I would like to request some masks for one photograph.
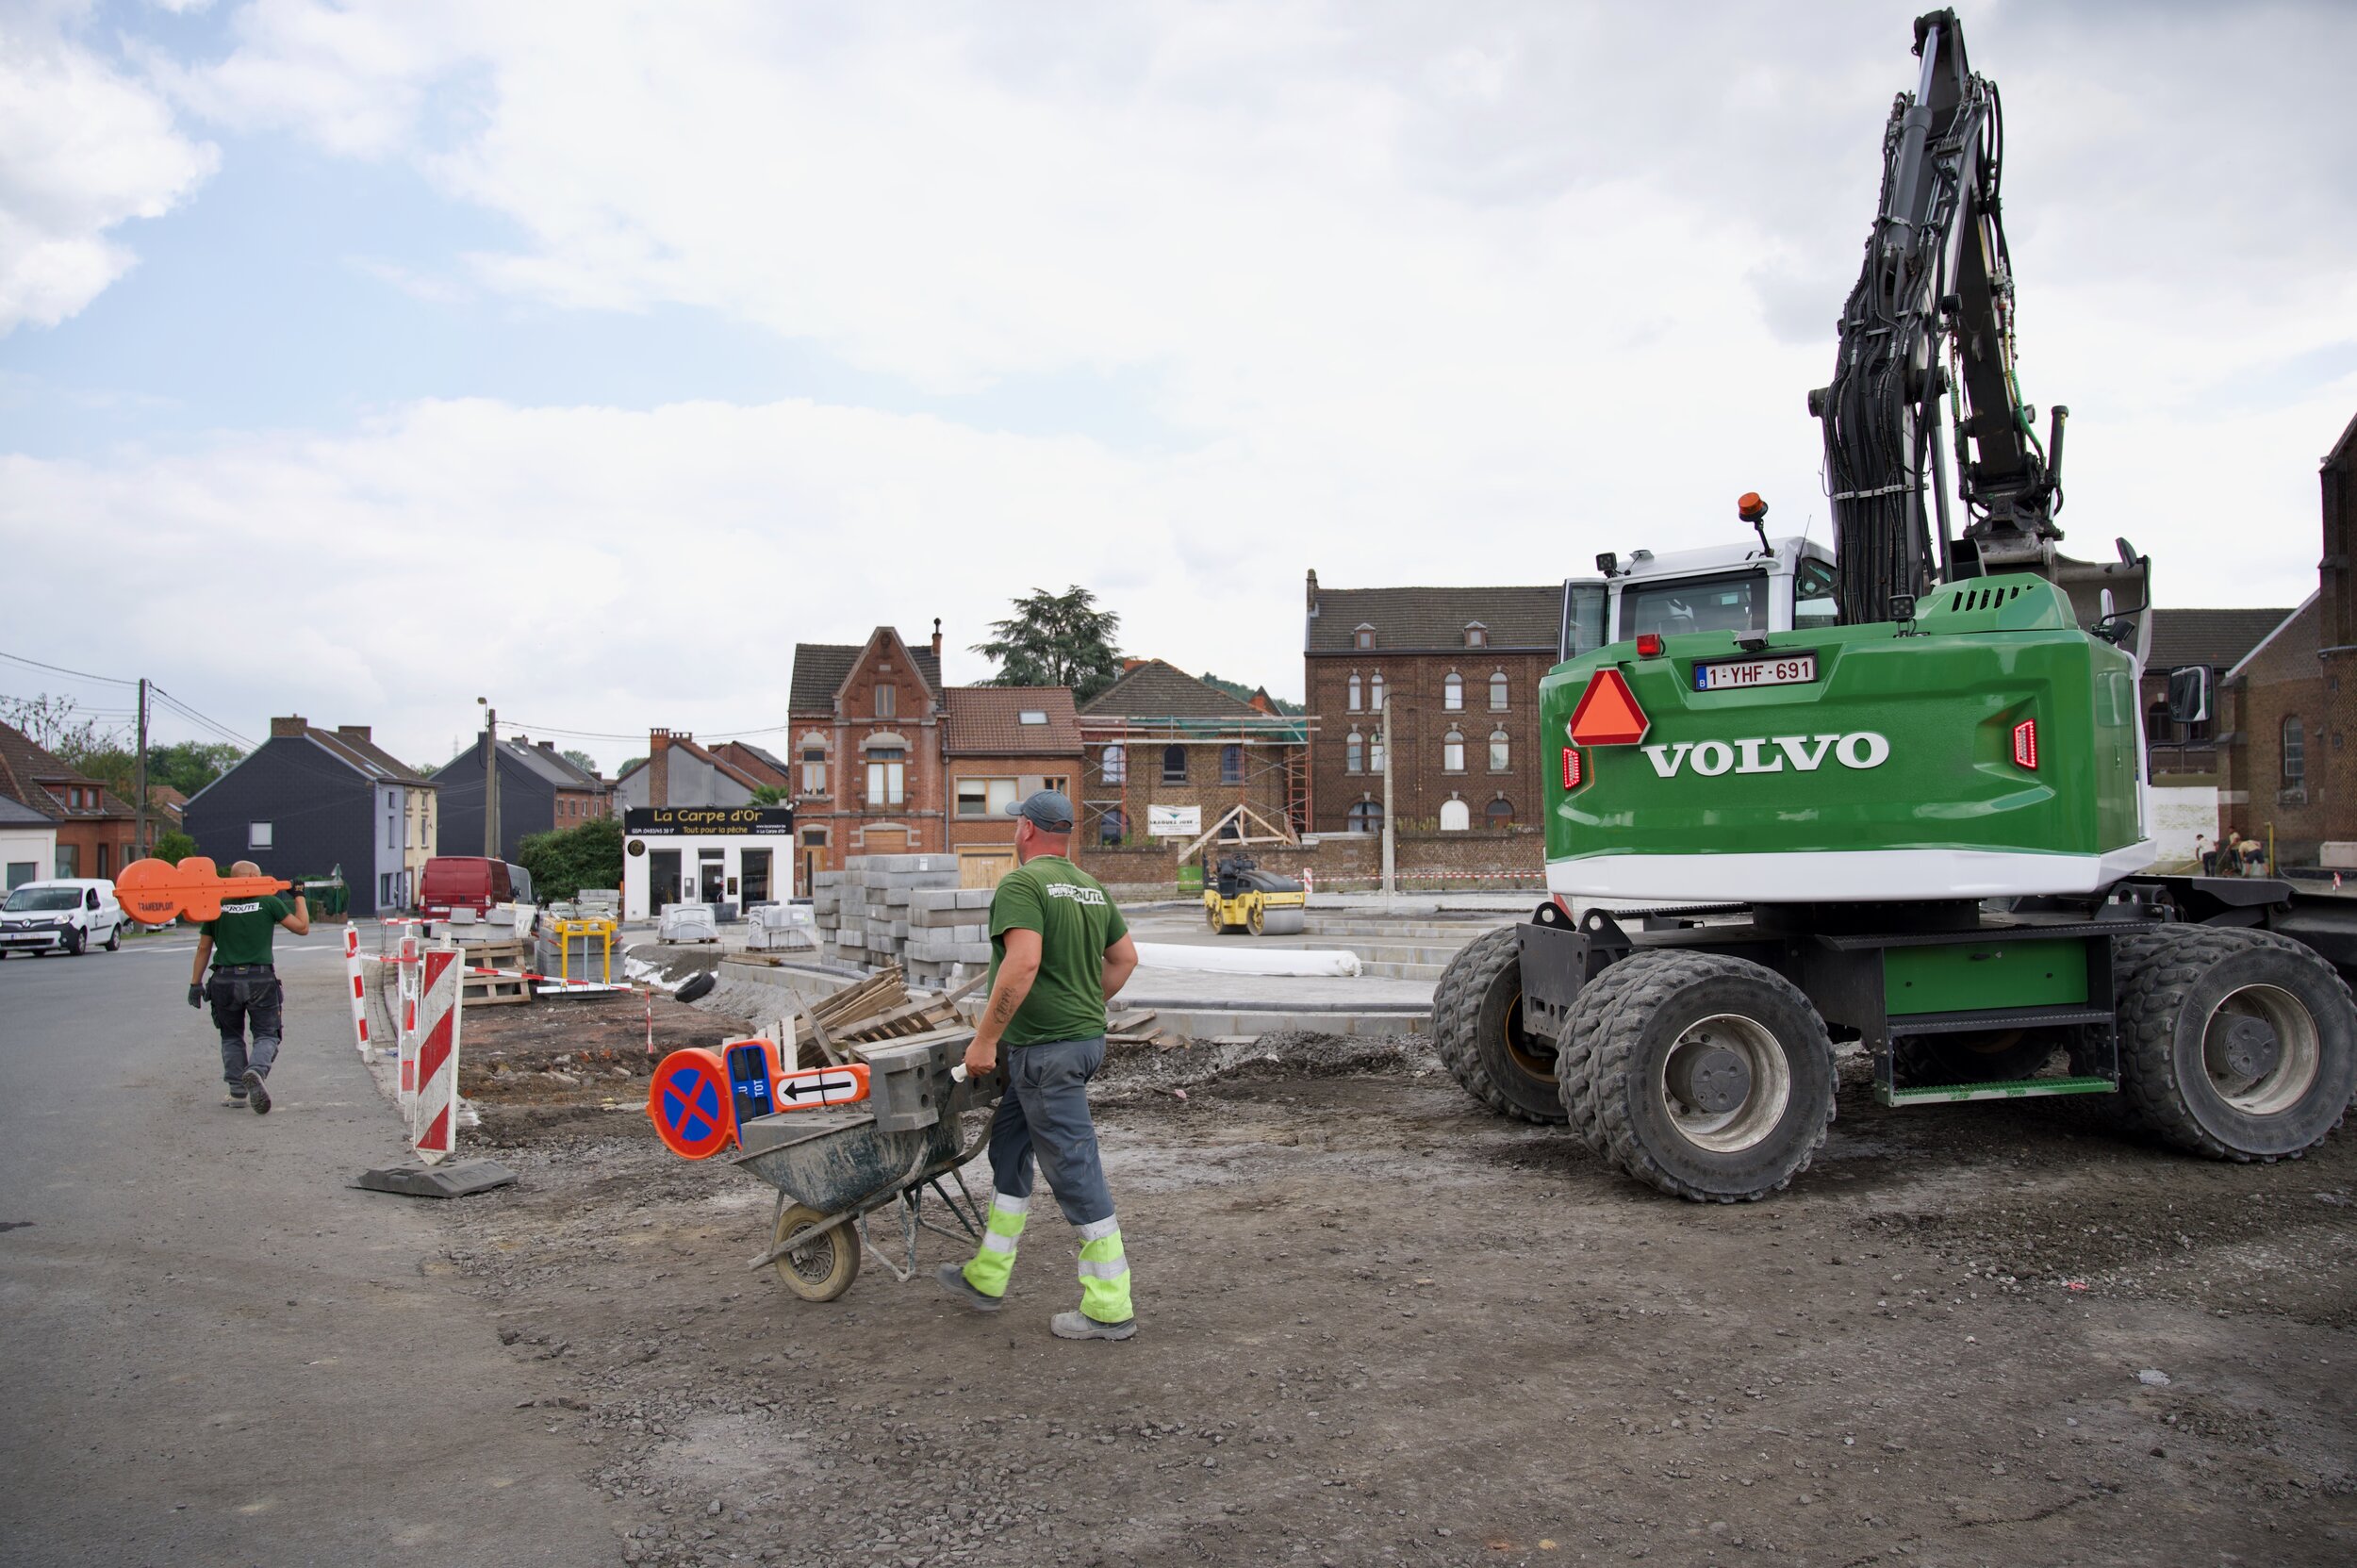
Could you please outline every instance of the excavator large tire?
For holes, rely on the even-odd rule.
[[[1557,1068],[1559,1091],[1571,1130],[1593,1154],[1610,1160],[1611,1148],[1601,1128],[1589,1068],[1598,1040],[1624,994],[1634,984],[1643,983],[1648,970],[1615,961],[1581,988],[1559,1039]]]
[[[2357,999],[2335,969],[2314,950],[2285,937],[2253,929],[2184,924],[2121,943],[2119,1021],[2122,1096],[2134,1123],[2177,1148],[2208,1158],[2246,1163],[2298,1158],[2338,1128],[2357,1088]]]
[[[1523,1028],[1520,941],[1517,928],[1508,927],[1484,933],[1459,950],[1435,987],[1432,1014],[1433,1037],[1443,1065],[1465,1090],[1493,1113],[1537,1123],[1561,1123],[1565,1118],[1552,1046]]]
[[[1782,1189],[1812,1162],[1834,1118],[1836,1080],[1831,1043],[1821,1016],[1800,989],[1763,966],[1722,954],[1682,949],[1634,952],[1610,966],[1619,982],[1593,1018],[1579,1092],[1608,1158],[1627,1174],[1667,1194],[1695,1201],[1749,1202]]]

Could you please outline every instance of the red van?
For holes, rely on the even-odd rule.
[[[427,862],[421,874],[418,899],[419,914],[429,918],[447,918],[454,908],[470,908],[479,916],[486,915],[495,904],[513,901],[514,891],[508,867],[503,861],[477,856],[436,856]]]

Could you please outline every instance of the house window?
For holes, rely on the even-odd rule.
[[[2296,716],[2287,716],[2283,719],[2281,727],[2281,787],[2286,791],[2299,790],[2304,786],[2304,731],[2301,719]]]
[[[56,868],[54,873],[55,877],[70,879],[78,876],[78,846],[62,844],[57,847],[55,859]]]
[[[1346,684],[1346,699],[1347,710],[1353,712],[1361,711],[1363,703],[1363,687],[1360,676],[1354,672],[1348,678]]]
[[[270,822],[249,822],[249,850],[269,850],[273,848],[273,824]]]
[[[1070,796],[1069,782],[1065,776],[1043,776],[1040,787],[1054,792]]]
[[[1510,826],[1514,819],[1513,808],[1508,801],[1501,795],[1489,801],[1485,808],[1485,817],[1489,825],[1492,827]]]
[[[110,876],[109,859],[111,847],[104,843],[96,845],[96,859],[95,873],[98,877],[105,878]]]
[[[1368,749],[1369,754],[1369,766],[1372,770],[1379,772],[1383,769],[1385,763],[1385,753],[1382,734],[1379,731],[1371,735]]]
[[[1127,762],[1125,746],[1117,744],[1109,744],[1103,748],[1100,757],[1100,776],[1108,784],[1126,784]]]
[[[1230,785],[1241,784],[1244,781],[1244,748],[1238,744],[1226,744],[1221,748],[1221,784]]]
[[[1443,680],[1443,711],[1462,711],[1464,704],[1464,685],[1461,675],[1452,671]]]
[[[1018,714],[1018,723],[1022,726],[1045,726],[1047,722],[1047,714],[1043,710],[1021,710]]]
[[[825,848],[828,841],[828,830],[824,827],[809,827],[801,830],[800,842],[804,848]]]
[[[1470,808],[1462,799],[1453,797],[1441,804],[1439,818],[1440,830],[1445,832],[1463,832],[1470,828]]]
[[[1371,799],[1362,799],[1350,806],[1346,815],[1350,832],[1374,833],[1379,831],[1382,825],[1382,810],[1380,804]]]
[[[1371,650],[1374,646],[1375,630],[1370,624],[1362,624],[1354,631],[1354,645],[1358,650]]]
[[[1126,813],[1117,806],[1104,810],[1098,820],[1097,839],[1101,845],[1119,845],[1128,835]]]
[[[981,818],[999,816],[1016,801],[1016,781],[1012,778],[962,778],[957,782],[956,815],[961,817]]]
[[[1507,674],[1502,670],[1493,672],[1489,683],[1489,701],[1491,709],[1494,711],[1506,710],[1508,705],[1508,682]]]
[[[808,796],[825,796],[828,792],[827,754],[823,745],[805,745],[801,751],[800,792]]]
[[[1442,770],[1449,772],[1463,772],[1465,767],[1465,740],[1461,733],[1453,729],[1444,734],[1442,740]]]
[[[1345,770],[1356,774],[1364,770],[1365,741],[1360,732],[1355,728],[1348,733],[1345,741]]]
[[[1163,749],[1162,767],[1162,782],[1165,784],[1182,784],[1187,782],[1188,773],[1186,749],[1181,746],[1170,746]]]
[[[1372,676],[1370,708],[1375,711],[1381,711],[1385,701],[1385,681],[1381,672],[1377,671]]]
[[[26,883],[36,879],[37,862],[30,861],[19,862],[10,861],[6,866],[6,887],[10,891]]]
[[[1487,629],[1481,623],[1475,622],[1467,624],[1464,630],[1464,644],[1471,649],[1487,646]]]
[[[399,816],[397,808],[388,800],[387,806],[387,849],[400,849],[399,838]]]
[[[382,872],[379,879],[378,904],[380,909],[389,909],[394,904],[393,886],[393,875],[388,872]]]
[[[1489,767],[1493,773],[1510,770],[1510,737],[1503,728],[1492,731],[1489,741]]]
[[[874,711],[878,718],[893,718],[897,716],[897,687],[889,683],[874,687]]]
[[[902,804],[905,798],[905,750],[898,747],[872,748],[867,753],[867,780],[866,803],[871,806]]]

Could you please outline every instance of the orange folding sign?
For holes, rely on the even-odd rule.
[[[1597,669],[1567,725],[1569,739],[1576,746],[1632,745],[1641,741],[1650,724],[1621,670],[1609,666]]]
[[[115,897],[124,914],[145,926],[162,925],[183,916],[199,922],[219,918],[223,900],[254,897],[290,889],[290,882],[267,876],[222,877],[211,858],[190,856],[174,865],[154,858],[140,859],[124,867],[115,880]]]

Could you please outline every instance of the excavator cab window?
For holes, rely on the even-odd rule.
[[[1836,575],[1832,564],[1808,556],[1800,561],[1795,569],[1793,583],[1794,601],[1792,624],[1795,628],[1833,626],[1838,620],[1838,608],[1835,593]]]
[[[1650,634],[1667,636],[1705,631],[1762,632],[1769,630],[1769,578],[1758,571],[1732,575],[1671,581],[1654,585],[1631,584],[1622,590],[1618,634],[1621,640]]]

